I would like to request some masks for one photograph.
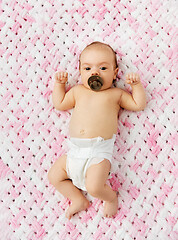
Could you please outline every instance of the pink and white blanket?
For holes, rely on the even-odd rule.
[[[7,240],[29,239],[38,240],[78,240],[83,239],[118,240],[156,240],[178,240],[177,180],[178,172],[177,168],[178,148],[177,122],[178,86],[176,80],[178,62],[177,61],[178,39],[177,18],[178,14],[176,0],[99,0],[0,0],[0,183],[0,240]],[[65,218],[65,209],[69,206],[69,201],[63,198],[48,182],[47,173],[54,161],[67,150],[64,141],[68,135],[68,124],[71,112],[61,112],[54,110],[51,98],[54,72],[58,70],[68,71],[69,75],[68,89],[80,81],[78,66],[78,57],[84,47],[93,41],[100,41],[110,44],[117,53],[120,70],[117,83],[118,87],[127,88],[124,83],[124,75],[129,72],[139,72],[147,94],[147,106],[145,110],[140,112],[130,112],[122,109],[119,114],[118,130],[114,152],[113,173],[110,182],[114,189],[119,191],[119,206],[118,213],[114,219],[103,218],[102,214],[103,206],[102,202],[86,194],[92,203],[88,210],[75,215],[70,221]]]

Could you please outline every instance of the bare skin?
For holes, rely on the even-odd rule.
[[[117,118],[120,107],[133,111],[139,111],[144,109],[146,105],[146,98],[144,89],[140,81],[140,78],[138,74],[132,73],[126,75],[126,83],[130,84],[132,88],[132,94],[118,88],[112,88],[112,82],[116,77],[118,70],[114,65],[114,60],[113,53],[109,47],[105,45],[89,46],[82,52],[80,60],[80,69],[82,84],[71,88],[67,93],[65,90],[65,84],[68,79],[68,74],[65,72],[57,72],[55,75],[55,83],[52,96],[54,107],[58,110],[64,110],[73,109],[73,111],[69,127],[71,137],[80,138],[94,138],[100,136],[106,139],[112,138],[113,134],[117,134]],[[109,161],[105,158],[101,163],[90,166],[87,171],[85,180],[88,193],[95,197],[104,201],[104,217],[112,217],[117,213],[118,207],[118,201],[116,193],[106,183],[111,166]],[[89,201],[84,197],[81,191],[73,185],[66,173],[66,155],[64,155],[55,162],[48,174],[49,180],[62,195],[70,199],[72,202],[66,213],[66,217],[69,219],[76,213],[89,207]],[[98,75],[103,78],[104,83],[100,91],[96,92],[90,89],[88,85],[88,78],[93,75]]]
[[[72,203],[66,212],[66,217],[69,219],[76,213],[80,211],[84,210],[89,207],[89,201],[85,198],[80,190],[73,185],[71,180],[69,180],[69,179],[66,172],[66,155],[64,155],[58,159],[54,164],[50,170],[48,174],[49,179],[50,181],[59,192],[63,194],[64,197],[69,198],[72,202]]]

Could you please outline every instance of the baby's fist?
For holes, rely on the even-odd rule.
[[[139,83],[140,82],[140,78],[139,74],[134,73],[130,73],[126,75],[126,83],[128,84],[135,85]]]
[[[66,72],[56,72],[54,76],[56,82],[61,84],[65,84],[67,82],[68,78],[68,73]]]

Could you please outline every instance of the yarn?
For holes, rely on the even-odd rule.
[[[178,240],[177,209],[177,180],[178,173],[176,164],[178,139],[177,132],[177,84],[176,79],[177,73],[177,5],[175,0],[156,1],[140,0],[130,1],[102,0],[98,1],[90,0],[45,1],[39,0],[2,0],[0,4],[0,147],[0,177],[1,183],[0,194],[1,198],[0,205],[0,240],[15,239],[46,239],[78,240],[82,239],[119,240],[167,239]],[[78,62],[81,51],[93,41],[100,41],[108,44],[116,51],[119,68],[119,75],[115,85],[122,88],[131,89],[124,84],[125,74],[129,72],[138,72],[147,94],[147,106],[145,110],[140,112],[130,112],[122,109],[119,114],[117,136],[114,151],[112,171],[109,182],[113,188],[119,192],[118,200],[119,204],[118,212],[115,218],[109,219],[102,217],[103,203],[84,193],[91,202],[91,206],[86,210],[75,215],[70,221],[65,218],[65,211],[70,203],[49,184],[47,174],[54,161],[67,151],[65,141],[68,136],[68,124],[70,119],[71,111],[63,112],[57,111],[53,108],[51,95],[54,82],[53,77],[54,73],[59,70],[68,72],[69,78],[67,85],[67,89],[80,82]]]

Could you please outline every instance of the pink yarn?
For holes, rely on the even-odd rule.
[[[173,240],[178,239],[177,214],[177,184],[178,172],[176,163],[177,157],[177,86],[176,78],[178,74],[177,65],[177,52],[176,1],[142,1],[90,0],[46,1],[30,0],[23,1],[5,0],[0,2],[0,135],[0,174],[1,186],[0,193],[1,199],[0,206],[1,218],[0,239],[60,239],[64,240],[97,239],[105,240],[112,239],[137,240],[168,239]],[[118,192],[118,198],[119,206],[117,215],[112,219],[102,218],[103,203],[85,193],[91,204],[88,209],[75,215],[70,222],[65,217],[65,211],[71,203],[62,197],[49,183],[47,177],[48,171],[56,159],[67,151],[65,140],[68,138],[68,125],[71,112],[59,112],[53,109],[51,97],[54,73],[61,69],[69,73],[69,79],[67,89],[80,82],[78,64],[79,56],[84,47],[93,41],[100,41],[111,45],[116,52],[119,66],[118,80],[115,86],[130,89],[124,83],[124,75],[129,72],[138,72],[146,89],[148,106],[141,112],[130,112],[122,109],[119,114],[118,129],[114,151],[113,162],[111,175],[108,181],[114,190]]]

